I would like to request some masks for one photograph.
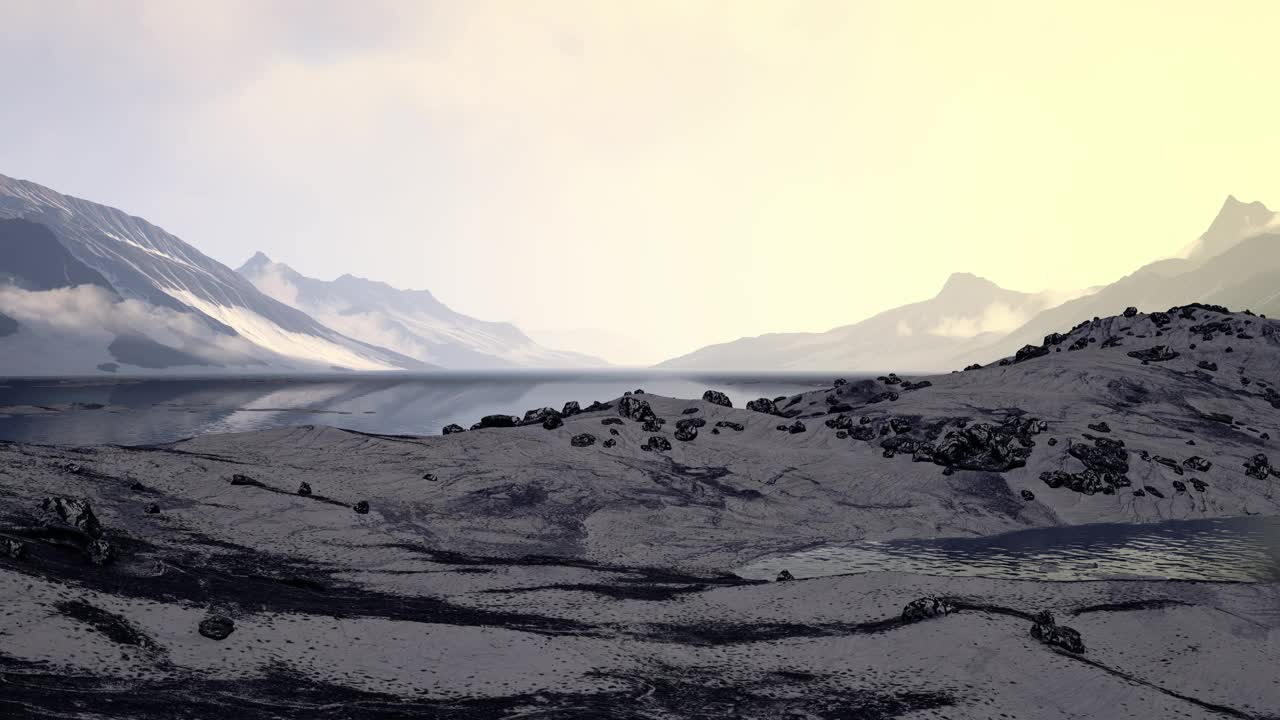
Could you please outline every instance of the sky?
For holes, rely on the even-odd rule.
[[[897,0],[880,2],[475,0],[442,2],[0,0],[0,172],[142,215],[234,268],[259,250],[307,275],[328,279],[347,273],[433,293],[456,310],[484,319],[512,321],[536,338],[626,363],[652,363],[716,342],[769,332],[827,330],[936,293],[951,272],[968,270],[1017,291],[1068,290],[1111,282],[1156,258],[1177,254],[1207,227],[1228,194],[1280,206],[1280,137],[1276,122],[1280,2],[1085,1],[1069,3]]]

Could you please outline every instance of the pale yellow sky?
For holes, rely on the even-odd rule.
[[[1227,194],[1280,205],[1276,86],[1280,2],[482,2],[440,3],[14,3],[0,32],[0,62],[28,69],[12,78],[0,119],[0,170],[145,215],[234,267],[259,249],[307,274],[327,278],[346,272],[431,291],[460,311],[560,337],[588,337],[582,329],[607,329],[617,344],[613,359],[651,363],[707,344],[770,331],[823,330],[934,294],[951,271],[971,271],[1014,289],[1076,288],[1104,283],[1184,247],[1208,224]]]

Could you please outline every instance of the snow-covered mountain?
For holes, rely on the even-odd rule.
[[[464,369],[527,367],[586,367],[607,365],[603,360],[581,354],[554,350],[541,346],[510,323],[482,321],[454,311],[425,290],[400,290],[384,283],[346,275],[329,282],[308,277],[258,252],[237,271],[264,293],[347,335],[429,363]]]
[[[261,293],[244,278],[156,225],[113,208],[62,194],[41,185],[0,175],[0,255],[0,314],[9,319],[0,323],[9,330],[0,337],[0,374],[61,374],[106,371],[190,372],[426,369],[429,364],[341,335],[300,312]]]
[[[1011,354],[1024,345],[1040,343],[1045,335],[1093,318],[1114,315],[1131,306],[1147,311],[1162,311],[1174,305],[1201,302],[1223,305],[1271,315],[1280,315],[1280,216],[1259,202],[1245,203],[1230,195],[1208,229],[1190,246],[1185,257],[1163,259],[1144,266],[1133,273],[1088,295],[1045,310],[1011,333],[956,356],[951,364],[958,368],[973,362],[984,363]]]
[[[1003,289],[987,280],[968,273],[956,273],[950,276],[939,293],[933,298],[882,312],[864,321],[820,333],[783,333],[762,335],[711,346],[662,363],[657,367],[687,369],[745,370],[895,370],[924,371],[949,369],[949,357],[990,343],[1056,302],[1053,295],[1026,293]]]

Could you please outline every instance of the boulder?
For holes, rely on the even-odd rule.
[[[1094,432],[1110,433],[1112,428],[1104,421],[1101,422],[1088,424],[1089,429],[1096,431]]]
[[[690,407],[682,410],[681,413],[686,415],[698,413],[699,409],[696,407]]]
[[[518,423],[518,418],[508,415],[495,414],[482,417],[476,429],[499,428],[506,428],[515,427]]]
[[[144,506],[144,514],[159,514],[161,511],[160,506],[156,503],[149,503]]]
[[[609,434],[613,436],[619,436],[620,434],[619,430],[615,428],[610,428],[609,430]]]
[[[954,605],[944,598],[933,596],[927,596],[910,601],[904,608],[901,614],[902,621],[910,623],[947,615],[956,611]]]
[[[562,419],[560,413],[554,409],[549,407],[527,410],[524,416],[518,425],[527,425],[540,424],[551,418]]]
[[[542,427],[547,430],[553,430],[562,427],[564,423],[561,417],[557,415],[548,415],[542,422]]]
[[[461,426],[457,424],[450,424],[445,426],[442,430],[442,435],[447,435],[465,432],[466,430]]]
[[[859,425],[849,430],[849,437],[855,440],[870,441],[874,439],[876,435],[875,429],[868,425]]]
[[[703,418],[686,418],[678,420],[676,424],[676,428],[690,427],[699,428],[705,426],[708,422]]]
[[[774,401],[764,398],[759,399],[747,402],[746,408],[751,411],[774,415],[778,415],[778,409]]]
[[[934,449],[934,460],[937,464],[959,469],[1001,472],[1024,466],[1032,451],[1026,447],[1015,447],[1020,434],[1012,424],[993,425],[986,423],[977,423],[961,429],[948,431]]]
[[[1161,362],[1171,360],[1178,357],[1179,353],[1165,345],[1158,345],[1141,350],[1127,352],[1127,356],[1146,362]]]
[[[678,440],[686,442],[696,439],[698,434],[697,427],[692,425],[678,426],[673,436]]]
[[[663,425],[659,418],[653,417],[645,420],[642,425],[642,429],[646,432],[660,432]]]
[[[1186,469],[1198,472],[1206,472],[1210,470],[1212,466],[1212,462],[1199,456],[1193,456],[1184,460],[1182,464]]]
[[[1156,488],[1150,485],[1146,485],[1142,488],[1149,494],[1159,498],[1165,498],[1164,494]]]
[[[1030,502],[1035,500],[1035,496],[1033,492],[1026,489],[1020,490],[1020,494],[1023,500]]]
[[[595,436],[589,433],[582,433],[571,437],[571,445],[574,447],[587,447],[595,444],[596,440]]]
[[[1079,632],[1069,627],[1057,625],[1051,613],[1044,611],[1036,615],[1031,630],[1031,636],[1044,644],[1059,648],[1075,654],[1084,654],[1085,648]]]
[[[963,368],[964,371],[969,371],[981,369],[982,365],[977,363],[973,363]]]
[[[582,411],[578,401],[569,401],[564,404],[561,415],[565,417],[569,417],[575,415],[580,414]]]
[[[746,428],[743,424],[731,421],[717,421],[714,427],[721,428],[729,428],[735,431],[741,432]]]
[[[1123,317],[1130,318],[1135,317],[1139,310],[1135,307],[1131,306],[1126,308],[1123,312]]]
[[[912,425],[908,419],[895,417],[889,420],[889,425],[892,431],[897,434],[907,433],[912,430]]]
[[[648,402],[633,396],[624,396],[619,403],[618,410],[618,414],[623,417],[639,422],[643,422],[656,417]]]
[[[732,408],[733,406],[729,397],[721,391],[708,389],[703,393],[702,398],[705,401],[720,406]]]
[[[1181,492],[1186,492],[1186,487],[1185,483],[1179,480],[1175,480],[1171,482],[1176,492],[1183,493]]]
[[[613,438],[608,438],[601,444],[605,448],[611,448],[617,445],[617,441]]]
[[[235,628],[234,622],[228,617],[221,615],[210,615],[203,619],[198,626],[198,631],[200,635],[215,640],[220,641],[225,639],[233,633]]]
[[[616,417],[609,417],[601,420],[601,424],[606,426],[611,425],[623,425],[624,421],[620,418]]]
[[[1104,438],[1095,438],[1092,446],[1081,443],[1073,443],[1068,449],[1068,453],[1082,462],[1086,468],[1101,472],[1120,474],[1127,473],[1129,469],[1128,458],[1128,453],[1124,448],[1122,443]]]
[[[847,430],[853,427],[853,419],[849,416],[841,414],[834,418],[827,419],[824,423],[826,427],[839,430]]]
[[[886,391],[871,396],[866,402],[872,404],[888,401],[896,401],[900,398],[897,392],[890,391]]]
[[[920,389],[927,388],[932,386],[932,381],[925,380],[917,382],[904,381],[901,386],[904,392],[907,391],[912,391]]]
[[[1042,346],[1036,346],[1027,344],[1016,352],[1012,362],[1018,363],[1047,355],[1050,351],[1048,347]]]
[[[786,569],[781,570],[776,577],[777,582],[793,581],[795,579],[791,572]]]
[[[430,473],[425,473],[422,479],[426,481],[433,482],[437,482],[439,478],[436,474]]]
[[[38,510],[39,520],[42,525],[73,529],[91,539],[102,537],[102,528],[87,499],[60,497],[49,497],[42,500]]]
[[[312,489],[310,484],[305,481],[301,481],[299,487],[296,493],[301,496],[310,496],[312,493]]]
[[[1249,460],[1244,463],[1245,472],[1247,476],[1261,480],[1267,479],[1270,474],[1278,474],[1270,465],[1268,457],[1264,454],[1259,453],[1255,455]]]
[[[115,559],[116,555],[115,548],[106,540],[102,538],[97,538],[88,543],[85,551],[91,563],[99,566],[108,564]]]
[[[669,451],[673,448],[670,442],[665,436],[659,435],[654,435],[648,439],[647,444],[651,449],[659,451]]]
[[[9,538],[0,538],[0,555],[15,560],[21,559],[25,554],[25,544],[17,540]]]
[[[806,426],[799,420],[797,420],[789,426],[786,430],[791,434],[795,434],[802,433],[806,431]]]
[[[260,482],[250,476],[243,474],[233,474],[230,480],[230,485],[237,486],[247,486],[245,485],[261,486]]]
[[[1216,371],[1219,369],[1217,364],[1214,362],[1205,360],[1201,360],[1197,362],[1197,367],[1203,370],[1210,371]]]
[[[363,500],[358,502],[353,506],[353,510],[358,514],[367,514],[370,509],[370,504],[366,501]]]

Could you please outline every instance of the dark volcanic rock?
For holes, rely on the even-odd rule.
[[[62,497],[51,497],[42,499],[39,508],[39,519],[42,525],[70,528],[78,531],[88,538],[95,539],[102,536],[102,527],[95,515],[89,502],[85,499]]]
[[[892,431],[897,434],[909,433],[912,429],[912,425],[908,419],[895,417],[889,420],[889,425]]]
[[[1097,432],[1108,433],[1112,432],[1110,426],[1104,421],[1098,423],[1092,424],[1088,424],[1088,428]]]
[[[1107,438],[1095,438],[1093,447],[1082,443],[1073,443],[1068,450],[1069,454],[1078,459],[1089,469],[1101,472],[1120,474],[1127,473],[1129,469],[1128,454],[1121,443],[1114,441],[1107,442]]]
[[[105,565],[112,561],[116,556],[116,550],[108,541],[102,538],[98,538],[89,542],[85,550],[90,562],[96,565]]]
[[[558,420],[562,419],[560,413],[554,409],[549,407],[544,407],[526,411],[524,418],[517,424],[522,425],[544,424],[548,419],[553,418]]]
[[[663,425],[663,423],[660,418],[652,417],[645,420],[642,425],[642,430],[646,432],[660,432]]]
[[[855,440],[870,441],[876,437],[876,431],[869,425],[859,425],[849,430],[849,437]]]
[[[301,496],[310,496],[312,493],[312,489],[310,484],[305,481],[301,481],[299,487],[296,493]]]
[[[615,436],[619,436],[620,434],[619,430],[615,428],[610,428],[609,431],[610,435]]]
[[[564,423],[561,417],[557,415],[547,415],[542,422],[542,427],[547,430],[553,430],[562,427]]]
[[[615,447],[617,443],[616,439],[612,438],[608,438],[601,444],[605,448],[610,448]]]
[[[1016,352],[1012,362],[1017,363],[1047,355],[1050,351],[1048,347],[1042,346],[1034,346],[1029,344],[1024,346]]]
[[[1028,426],[1018,424],[1015,417],[1010,419],[1016,421],[997,425],[978,423],[961,429],[948,431],[934,449],[934,460],[937,464],[959,469],[1004,472],[1014,468],[1024,466],[1032,451],[1018,440],[1024,439],[1030,442]]]
[[[596,437],[589,433],[582,433],[571,437],[571,445],[574,447],[587,447],[593,445],[596,441]]]
[[[802,433],[806,431],[806,426],[800,420],[796,420],[793,424],[788,427],[787,430],[790,434],[795,434]]]
[[[1270,465],[1268,457],[1264,454],[1259,453],[1255,455],[1248,461],[1244,463],[1245,472],[1247,476],[1261,480],[1267,479],[1269,474],[1280,474]]]
[[[776,577],[777,582],[793,581],[795,579],[791,572],[786,569],[781,570]]]
[[[565,417],[570,417],[581,413],[582,411],[578,401],[567,401],[564,405],[561,414]]]
[[[1182,464],[1186,469],[1198,472],[1206,472],[1210,470],[1212,466],[1211,462],[1199,456],[1193,456],[1184,460]]]
[[[624,396],[619,403],[618,410],[619,415],[630,419],[634,421],[643,422],[657,417],[648,402],[633,396]]]
[[[686,442],[696,439],[698,432],[696,426],[687,425],[682,427],[678,426],[674,434],[675,438],[678,440]]]
[[[647,444],[651,449],[661,451],[669,451],[673,448],[670,442],[665,436],[660,435],[650,436]]]
[[[747,402],[746,408],[749,410],[766,414],[777,415],[778,411],[775,402],[766,398],[759,398],[759,399]]]
[[[1207,483],[1199,479],[1195,478],[1189,478],[1189,482],[1191,483],[1195,490],[1200,492],[1204,492],[1207,487]]]
[[[606,426],[611,425],[622,425],[625,423],[621,418],[613,417],[601,419],[601,424]]]
[[[208,638],[220,641],[225,639],[233,633],[235,628],[234,622],[230,618],[220,615],[210,615],[201,621],[198,626],[198,630],[199,634]]]
[[[1035,500],[1035,495],[1030,490],[1024,489],[1020,491],[1022,499],[1029,502]]]
[[[729,421],[718,421],[714,424],[717,428],[726,427],[734,430],[740,432],[744,430],[745,426],[740,423]]]
[[[886,391],[874,395],[867,399],[867,403],[872,404],[887,401],[897,401],[899,397],[898,393],[891,391]]]
[[[517,425],[518,419],[509,415],[504,415],[496,414],[482,417],[479,423],[477,429],[497,428],[509,428]]]
[[[358,514],[367,514],[370,509],[370,504],[366,501],[363,500],[358,502],[353,506],[353,510]]]
[[[1219,369],[1217,363],[1205,360],[1202,360],[1197,363],[1197,367],[1204,370],[1209,371],[1216,371]]]
[[[685,418],[677,421],[676,426],[678,428],[690,427],[697,428],[705,426],[708,422],[703,418]]]
[[[1176,492],[1186,492],[1186,484],[1179,480],[1175,480],[1171,482]]]
[[[230,480],[230,484],[234,486],[255,485],[262,485],[256,479],[244,474],[233,474]]]
[[[1085,648],[1079,632],[1069,627],[1057,625],[1051,613],[1044,611],[1036,615],[1031,632],[1032,637],[1045,644],[1077,654],[1084,654]]]
[[[973,363],[962,369],[965,371],[969,371],[981,369],[983,366],[977,363]]]
[[[1131,351],[1126,354],[1130,357],[1147,362],[1159,362],[1171,360],[1179,356],[1179,353],[1165,345],[1157,345],[1150,348],[1135,351]]]
[[[840,430],[847,430],[853,427],[853,419],[849,416],[841,414],[835,418],[831,418],[824,421],[824,425],[829,428]]]
[[[1156,488],[1150,485],[1146,485],[1142,488],[1149,494],[1159,498],[1165,498],[1164,494]]]
[[[912,391],[920,389],[927,388],[932,386],[932,382],[927,380],[916,382],[904,381],[902,384],[903,391]]]
[[[20,560],[25,554],[25,545],[20,541],[8,538],[0,538],[0,554],[14,560]]]
[[[159,514],[161,511],[160,506],[156,503],[149,503],[144,506],[144,514]]]
[[[703,400],[710,403],[729,408],[733,407],[731,400],[726,394],[720,391],[708,389],[702,395]]]
[[[691,414],[698,413],[699,409],[695,407],[690,407],[682,410],[682,414],[686,415]]]
[[[1139,310],[1135,307],[1131,306],[1125,309],[1123,313],[1123,317],[1128,318],[1135,317]]]
[[[461,426],[457,424],[450,424],[445,426],[442,430],[442,435],[447,435],[465,432],[465,429]]]
[[[902,621],[910,623],[954,613],[956,609],[947,599],[933,596],[927,596],[909,602],[904,608],[901,615]]]

